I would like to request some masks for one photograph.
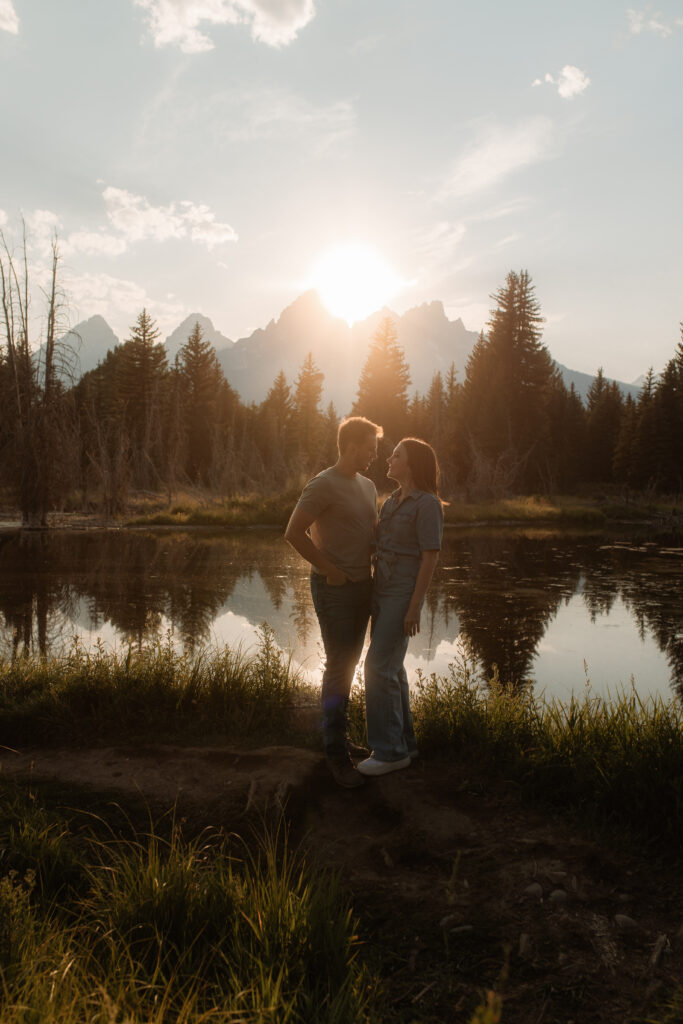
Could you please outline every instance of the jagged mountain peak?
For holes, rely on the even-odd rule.
[[[169,362],[173,362],[178,352],[186,343],[196,324],[199,323],[204,341],[210,342],[218,352],[226,348],[232,347],[234,343],[215,328],[211,319],[202,313],[192,313],[186,317],[178,327],[165,339],[164,344]]]

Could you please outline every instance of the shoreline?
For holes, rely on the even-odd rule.
[[[670,529],[683,531],[683,513],[669,503],[655,505],[642,503],[593,503],[573,498],[560,499],[557,503],[537,498],[516,498],[481,504],[452,503],[446,506],[444,529],[542,527],[563,529],[577,527],[598,531],[615,527],[638,527],[650,530]],[[33,533],[62,530],[123,530],[144,528],[221,529],[239,530],[246,529],[273,530],[284,529],[293,506],[290,502],[273,514],[271,498],[260,502],[238,501],[212,505],[176,506],[146,511],[132,507],[127,513],[114,517],[103,516],[96,512],[76,512],[56,511],[48,513],[46,526],[23,526],[19,512],[14,510],[0,510],[0,532],[24,530]]]

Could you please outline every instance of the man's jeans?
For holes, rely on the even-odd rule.
[[[348,755],[347,736],[347,721],[349,698],[355,670],[362,651],[370,615],[372,581],[347,582],[339,586],[328,585],[326,578],[317,573],[311,573],[311,590],[314,607],[319,621],[325,651],[326,661],[322,683],[322,711],[323,739],[326,756],[330,758],[342,758]]]
[[[418,559],[395,557],[377,559],[372,602],[371,640],[365,662],[366,717],[368,742],[374,758],[381,761],[396,761],[417,753],[417,747],[410,704],[409,684],[404,664],[409,639],[404,632],[404,619],[411,600],[419,565]]]

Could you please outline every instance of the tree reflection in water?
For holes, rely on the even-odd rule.
[[[4,621],[4,646],[16,656],[25,652],[58,653],[82,630],[95,633],[106,625],[121,643],[139,645],[171,629],[178,644],[190,649],[212,640],[217,619],[227,611],[253,627],[267,619],[284,647],[298,641],[309,661],[318,656],[319,640],[306,567],[276,531],[155,531],[146,529],[44,533],[0,533],[0,612]],[[563,534],[539,530],[495,530],[446,531],[441,561],[425,604],[419,647],[428,661],[441,642],[452,643],[459,636],[475,655],[485,676],[497,666],[500,678],[517,684],[529,677],[542,638],[563,604],[580,595],[590,620],[606,616],[620,599],[644,636],[649,636],[666,656],[674,683],[683,691],[683,558],[666,554],[666,546],[681,543],[674,538],[657,538],[657,544],[611,542],[598,535]]]

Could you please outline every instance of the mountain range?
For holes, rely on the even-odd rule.
[[[411,375],[411,392],[427,393],[433,374],[440,371],[444,377],[453,363],[461,382],[464,378],[467,359],[478,336],[477,332],[467,330],[461,319],[448,320],[442,302],[435,301],[417,306],[398,316],[386,307],[352,326],[328,313],[316,291],[308,291],[291,303],[278,318],[244,338],[232,341],[216,329],[209,318],[199,313],[188,316],[164,341],[170,364],[198,321],[205,339],[213,345],[225,376],[245,402],[261,402],[281,369],[290,383],[294,383],[301,365],[310,351],[324,376],[324,402],[334,402],[337,411],[344,414],[350,409],[371,338],[383,317],[389,316],[395,321],[398,344],[403,348]],[[76,349],[79,374],[93,369],[119,341],[103,317],[96,315],[76,326],[63,340]],[[558,364],[567,388],[572,384],[584,400],[594,377]],[[640,379],[632,384],[617,382],[623,393],[638,397]]]

